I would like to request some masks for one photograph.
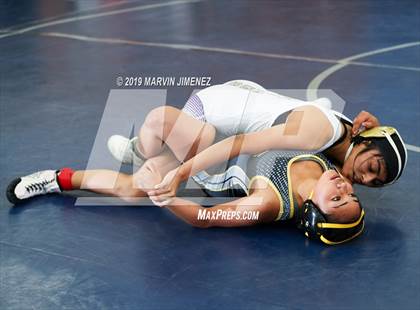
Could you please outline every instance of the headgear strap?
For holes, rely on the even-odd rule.
[[[386,184],[392,184],[400,177],[405,167],[407,160],[407,151],[403,141],[397,130],[394,127],[381,126],[375,127],[360,133],[356,136],[352,138],[352,142],[347,151],[345,157],[345,161],[348,158],[354,146],[363,142],[364,141],[369,141],[375,145],[379,150],[384,159],[387,170],[387,177]]]
[[[360,215],[356,221],[344,224],[338,223],[328,223],[326,217],[311,199],[307,199],[300,210],[297,224],[299,228],[303,229],[306,236],[311,239],[319,240],[328,245],[337,245],[351,240],[362,234],[364,227],[364,211],[362,207]],[[312,196],[312,192],[310,196]]]

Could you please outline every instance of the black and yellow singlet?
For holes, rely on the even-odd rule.
[[[299,161],[306,161],[308,160],[317,162],[322,167],[323,171],[334,169],[334,166],[329,162],[325,156],[320,153],[314,154],[299,152],[277,151],[269,151],[253,157],[249,160],[247,169],[250,180],[248,184],[248,188],[251,188],[253,183],[258,179],[263,179],[272,189],[277,195],[280,203],[278,215],[275,220],[285,220],[293,218],[297,211],[298,206],[294,197],[293,196],[293,191],[290,174],[290,169],[292,164]]]
[[[320,153],[313,154],[306,152],[295,152],[271,150],[255,156],[241,155],[236,158],[231,160],[224,172],[217,174],[209,174],[203,171],[192,177],[209,196],[218,197],[241,197],[249,194],[249,190],[257,179],[262,179],[269,185],[276,194],[279,200],[279,213],[275,220],[285,220],[292,219],[297,212],[298,207],[293,195],[293,190],[290,175],[290,168],[293,163],[300,161],[315,161],[321,166],[323,170],[334,169],[334,166],[329,162],[325,156]]]

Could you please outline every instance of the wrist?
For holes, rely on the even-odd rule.
[[[187,180],[189,176],[189,172],[188,165],[187,163],[183,163],[180,167],[177,174],[178,174],[181,182]]]
[[[178,200],[177,197],[172,197],[170,200],[169,204],[165,205],[165,208],[170,208],[176,205],[177,205]]]
[[[166,207],[170,208],[171,207],[180,206],[188,204],[188,201],[185,200],[179,197],[175,196],[173,197],[172,197],[169,204],[164,207]]]

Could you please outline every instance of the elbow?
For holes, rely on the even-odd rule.
[[[206,213],[201,212],[202,210],[200,209],[198,213],[195,215],[189,218],[187,221],[190,225],[196,228],[207,228],[211,227],[211,219],[204,216],[202,215]]]
[[[244,139],[246,135],[245,133],[238,133],[237,135],[236,133],[235,139],[240,142],[242,142]]]
[[[211,224],[209,220],[205,220],[195,219],[190,221],[189,220],[189,224],[194,227],[196,228],[200,228],[202,229],[211,227]]]
[[[239,150],[242,146],[244,140],[246,136],[246,134],[242,133],[240,133],[235,135],[231,138],[233,141],[233,147],[234,149],[239,148]]]

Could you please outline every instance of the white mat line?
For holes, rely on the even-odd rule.
[[[70,11],[66,13],[40,19],[36,20],[29,21],[18,24],[13,25],[6,28],[0,29],[0,33],[4,33],[11,32],[17,30],[16,28],[20,28],[28,26],[31,26],[49,21],[54,20],[65,17],[73,16],[79,14],[95,11],[101,10],[106,8],[118,6],[130,3],[130,2],[134,2],[137,0],[121,0],[123,1],[109,3],[101,5],[96,6],[98,7],[86,9],[73,11]]]
[[[358,54],[339,60],[337,64],[323,71],[319,74],[313,79],[312,79],[307,88],[307,98],[310,102],[317,99],[317,90],[319,89],[320,85],[326,78],[334,73],[339,70],[353,63],[354,60],[362,58],[369,56],[388,52],[400,49],[412,47],[420,45],[420,41],[415,41],[417,42],[412,42],[379,49],[363,53]],[[419,71],[419,68],[415,68],[415,71]]]
[[[319,74],[313,79],[312,79],[307,88],[307,100],[311,101],[318,99],[317,92],[322,82],[328,77],[337,71],[340,70],[349,65],[352,64],[352,61],[358,59],[373,55],[384,53],[396,50],[401,49],[412,47],[420,45],[420,41],[417,41],[388,47],[366,52],[358,54],[345,58],[341,59],[339,64],[337,64],[323,71]],[[418,146],[406,144],[407,150],[420,153],[420,149]]]
[[[330,68],[339,67],[337,66],[344,67],[350,65],[358,65],[376,67],[398,69],[407,70],[420,71],[420,68],[416,68],[366,63],[348,61],[350,58],[357,59],[353,56],[337,61],[329,59],[325,59],[288,55],[265,53],[252,52],[246,51],[213,47],[205,47],[194,45],[161,43],[137,41],[114,38],[101,38],[54,32],[49,32],[47,33],[41,33],[41,35],[53,37],[57,37],[83,41],[113,44],[139,45],[144,46],[161,47],[177,49],[191,50],[195,50],[236,54],[255,56],[264,57],[299,60],[329,63],[333,63],[342,62]],[[414,145],[406,144],[408,150],[416,152],[420,152],[420,148]],[[416,42],[412,43],[408,43],[400,46],[409,47],[419,45],[420,42]],[[364,57],[372,54],[372,52],[363,53]],[[395,48],[386,48],[387,51],[397,49]]]
[[[92,19],[96,18],[109,16],[137,11],[147,10],[157,8],[176,5],[181,4],[192,3],[202,1],[200,0],[177,0],[163,3],[144,5],[110,11],[99,13],[92,14],[61,19],[24,28],[4,34],[0,35],[0,39],[29,32],[34,30],[41,29],[47,27],[69,23],[76,21]]]
[[[342,61],[338,60],[323,58],[310,57],[281,54],[249,51],[216,47],[210,47],[186,44],[178,44],[155,42],[149,42],[134,40],[129,40],[117,38],[102,38],[87,36],[66,33],[52,32],[47,32],[45,33],[41,33],[41,35],[53,37],[57,37],[90,42],[112,44],[117,44],[134,45],[166,48],[186,50],[192,50],[210,52],[214,52],[243,55],[248,56],[253,56],[269,58],[286,59],[314,62],[328,63],[333,64],[342,63]],[[404,70],[420,72],[420,68],[416,67],[398,66],[383,64],[379,64],[363,62],[349,62],[347,61],[342,64],[361,66]]]
[[[420,147],[414,145],[406,144],[405,145],[407,148],[407,150],[415,152],[420,153]]]

